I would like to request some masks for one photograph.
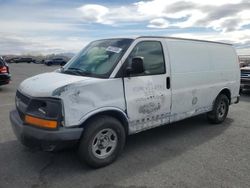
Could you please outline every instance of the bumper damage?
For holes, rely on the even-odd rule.
[[[44,151],[53,151],[74,146],[77,144],[82,134],[83,130],[83,128],[60,128],[56,130],[47,130],[34,127],[30,126],[24,124],[16,110],[14,110],[10,112],[10,119],[13,130],[16,136],[21,143],[26,146],[30,148],[36,149]]]

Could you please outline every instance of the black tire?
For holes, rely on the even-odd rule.
[[[102,115],[95,118],[91,120],[86,124],[84,132],[79,145],[78,152],[80,159],[87,163],[90,167],[97,168],[103,167],[115,161],[118,156],[122,151],[125,144],[126,135],[124,128],[121,123],[121,122],[114,118],[109,116]],[[116,145],[114,146],[109,146],[110,143]],[[102,152],[107,155],[102,156]],[[106,135],[111,134],[110,137]],[[106,134],[105,131],[109,131]],[[103,136],[106,138],[101,138]],[[112,136],[113,133],[113,138]]]
[[[216,99],[214,103],[213,110],[211,112],[207,113],[207,117],[209,122],[214,124],[218,124],[223,122],[226,118],[228,113],[229,107],[229,100],[227,96],[223,94],[220,94]]]

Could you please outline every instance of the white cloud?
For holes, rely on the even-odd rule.
[[[88,22],[93,22],[106,24],[110,24],[113,23],[106,19],[104,19],[105,17],[109,12],[109,8],[107,8],[107,7],[95,4],[90,4],[79,7],[78,10],[79,10],[83,13],[82,16],[83,19]]]
[[[13,34],[5,33],[1,33],[0,31],[0,39],[1,49],[0,54],[4,55],[5,54],[20,54],[24,53],[37,54],[59,53],[66,52],[76,52],[83,48],[86,44],[90,42],[91,38],[69,37],[60,38],[62,37],[38,37],[40,36],[34,37],[22,36]]]
[[[58,23],[48,22],[30,21],[18,21],[12,20],[4,21],[0,19],[1,26],[0,31],[1,32],[12,32],[16,33],[25,32],[29,32],[29,33],[38,31],[40,32],[44,31],[48,32],[55,31],[66,32],[64,31],[80,30],[75,25],[66,23]]]
[[[249,48],[239,49],[237,49],[237,54],[240,55],[249,55],[250,53],[250,46]]]
[[[145,14],[138,12],[137,8],[138,10],[137,4],[133,4],[126,6],[118,6],[106,7],[101,5],[95,4],[86,4],[76,9],[81,12],[81,17],[83,22],[91,23],[97,23],[111,25],[118,25],[125,22],[129,22],[134,21],[132,22],[139,21],[144,21],[149,19],[152,18]]]
[[[246,48],[250,48],[250,29],[248,29],[250,24],[250,0],[211,0],[207,1],[195,0],[143,0],[138,2],[125,5],[113,5],[109,3],[104,3],[107,5],[93,4],[85,4],[81,6],[75,1],[71,7],[65,6],[53,7],[48,4],[49,0],[36,0],[29,3],[23,0],[19,0],[18,6],[5,5],[1,5],[0,10],[1,14],[0,21],[1,25],[0,30],[0,52],[17,53],[34,50],[43,52],[68,51],[78,51],[82,46],[92,39],[86,35],[90,35],[98,37],[109,37],[147,34],[158,34],[163,35],[169,31],[183,32],[182,28],[192,28],[192,32],[197,28],[209,28],[210,33],[203,33],[204,31],[194,33],[176,34],[175,36],[196,38],[221,41],[227,41],[236,44],[237,47]],[[95,29],[102,29],[100,24],[114,26],[115,31],[110,27],[105,27],[105,31],[100,36]],[[98,23],[97,27],[91,27],[91,32],[87,26],[92,23]],[[85,38],[73,37],[84,35],[87,36]]]
[[[206,1],[194,0],[186,1],[178,0],[180,1],[172,0],[152,0],[150,1],[142,1],[126,6],[113,6],[107,7],[99,5],[85,5],[79,8],[81,11],[83,21],[86,21],[104,24],[109,24],[114,25],[125,22],[130,22],[145,21],[149,23],[148,27],[160,28],[177,27],[181,28],[196,27],[205,27],[214,29],[218,31],[226,32],[241,29],[245,25],[250,24],[249,12],[250,8],[250,1],[232,0],[230,2],[227,0],[214,0]]]
[[[167,28],[169,26],[169,22],[165,19],[161,18],[159,18],[151,20],[149,25],[148,26],[148,27],[153,28]]]
[[[170,35],[170,36],[184,38],[198,39],[205,40],[216,41],[229,43],[233,44],[237,49],[247,48],[246,47],[250,48],[250,29],[245,29],[247,30],[235,31],[227,32],[219,34],[217,32],[199,33],[182,33]]]
[[[233,31],[219,34],[215,32],[211,33],[212,32],[204,33],[185,33],[169,35],[169,36],[174,37],[186,38],[193,39],[208,40],[213,41],[224,42],[228,43],[233,44],[237,51],[238,55],[249,55],[250,53],[250,29],[246,29],[248,30],[237,31]]]

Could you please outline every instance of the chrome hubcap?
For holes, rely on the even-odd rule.
[[[217,111],[219,118],[221,118],[225,115],[226,109],[226,105],[224,101],[221,101],[219,105],[218,106]]]
[[[97,133],[93,140],[92,147],[92,151],[95,157],[100,158],[98,159],[103,159],[111,155],[116,147],[118,142],[117,135],[112,129],[108,128],[102,130]]]

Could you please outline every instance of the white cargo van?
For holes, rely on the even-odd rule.
[[[106,39],[92,42],[88,45],[58,71],[42,74],[29,78],[21,83],[16,94],[16,110],[10,111],[10,119],[15,133],[24,145],[49,151],[76,144],[81,158],[91,166],[96,167],[104,166],[113,162],[122,150],[127,136],[144,130],[174,122],[203,113],[207,113],[208,120],[213,123],[220,123],[224,121],[228,113],[229,105],[239,101],[240,78],[240,72],[238,60],[235,50],[231,45],[223,43],[186,39],[165,37],[139,37],[134,39],[130,38]]]

